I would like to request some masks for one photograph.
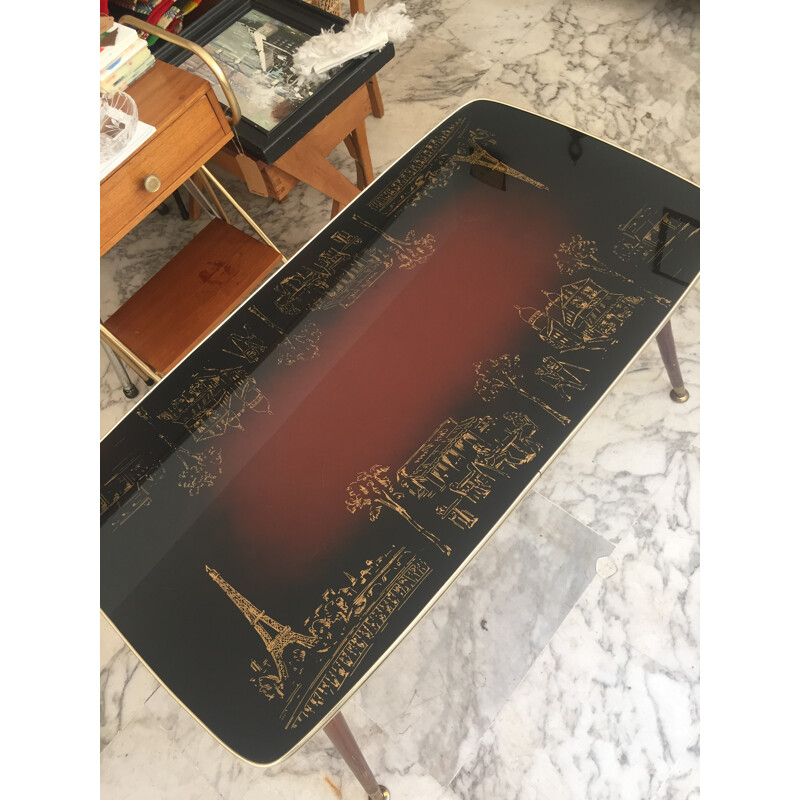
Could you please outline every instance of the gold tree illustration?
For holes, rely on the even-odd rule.
[[[368,470],[358,473],[355,480],[347,486],[348,498],[345,503],[348,511],[353,514],[360,509],[369,508],[369,520],[375,522],[384,508],[392,509],[443,552],[449,556],[452,549],[441,542],[439,538],[428,531],[412,518],[399,501],[404,495],[392,482],[388,476],[389,466],[375,465]]]
[[[478,378],[475,384],[475,391],[484,402],[492,401],[505,389],[511,388],[527,399],[533,402],[549,414],[562,425],[568,424],[570,419],[556,411],[543,401],[520,386],[520,382],[524,377],[520,365],[520,355],[505,354],[497,358],[485,360],[474,365]]]
[[[565,276],[570,277],[578,276],[582,270],[589,270],[613,276],[629,284],[635,284],[633,279],[609,267],[598,258],[596,241],[584,239],[581,234],[574,234],[568,242],[562,242],[559,246],[558,252],[554,254],[559,271]],[[661,305],[668,306],[671,302],[667,299],[642,288],[641,290],[651,298]]]

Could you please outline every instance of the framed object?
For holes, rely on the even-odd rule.
[[[352,60],[330,72],[326,81],[313,86],[303,85],[292,71],[292,56],[303,42],[324,30],[342,30],[346,21],[300,0],[223,0],[216,7],[182,31],[182,36],[204,47],[216,59],[228,79],[241,107],[242,119],[236,129],[240,142],[249,153],[269,163],[284,153],[394,56],[391,42],[380,50]],[[209,80],[223,106],[225,99],[212,74],[198,57],[175,45],[164,43],[153,49],[157,58],[196,73]]]

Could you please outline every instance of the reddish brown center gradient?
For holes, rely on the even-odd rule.
[[[428,262],[409,271],[392,268],[348,310],[334,309],[309,316],[323,329],[318,359],[270,371],[269,376],[256,374],[260,389],[270,400],[273,415],[249,414],[238,437],[261,435],[266,441],[220,498],[234,524],[229,536],[264,569],[271,563],[287,581],[306,570],[309,559],[322,560],[325,555],[346,545],[350,537],[368,535],[367,510],[351,515],[345,505],[347,487],[359,472],[381,463],[393,474],[449,415],[457,415],[465,401],[474,402],[475,362],[517,351],[521,342],[536,334],[520,320],[514,305],[544,306],[542,289],[553,290],[560,282],[553,254],[567,235],[565,222],[548,209],[547,193],[524,188],[501,192],[477,183],[452,207],[431,216],[424,231],[419,225],[416,234],[434,233],[437,250]],[[236,437],[232,437],[225,461],[235,462]],[[514,204],[522,197],[527,207]]]

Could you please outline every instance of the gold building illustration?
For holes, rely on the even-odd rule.
[[[411,495],[421,500],[435,496],[446,489],[451,476],[460,470],[462,462],[470,457],[468,448],[475,443],[487,444],[482,437],[490,428],[494,420],[491,416],[470,417],[460,422],[450,418],[441,423],[423,444],[397,471],[397,483]]]
[[[338,306],[346,309],[355,303],[392,265],[391,257],[377,250],[371,250],[357,256],[347,271],[328,287],[324,295],[314,306],[314,311],[323,311]]]
[[[579,281],[562,286],[558,292],[542,291],[548,301],[544,309],[515,306],[521,319],[539,334],[540,338],[561,352],[591,349],[604,350],[618,342],[614,335],[623,322],[631,316],[635,307],[642,301],[642,297],[634,297],[608,291],[589,277]]]
[[[489,416],[468,418],[459,423],[451,418],[445,420],[397,472],[397,481],[409,494],[421,500],[439,496],[440,502],[435,509],[437,515],[463,530],[472,528],[479,519],[473,507],[489,496],[498,479],[510,476],[509,469],[515,470],[532,460],[541,449],[541,445],[533,440],[538,428],[527,415],[521,412],[506,412],[503,417],[507,424],[498,435],[491,433],[497,426],[496,420]]]
[[[289,366],[297,362],[314,359],[320,354],[319,343],[322,333],[321,329],[313,322],[306,319],[297,327],[288,334],[259,310],[255,305],[250,305],[247,310],[269,327],[282,335],[275,349],[277,364]],[[261,342],[259,356],[270,348],[265,343]]]
[[[504,187],[506,177],[512,177],[530,184],[541,190],[549,191],[547,186],[506,164],[487,150],[487,146],[495,141],[486,130],[470,130],[465,118],[457,118],[449,125],[435,134],[416,154],[401,174],[368,203],[371,208],[389,217],[404,207],[416,205],[420,199],[429,195],[437,189],[447,185],[459,163],[469,163],[473,175],[498,188]]]
[[[661,258],[676,245],[686,242],[700,232],[697,222],[668,209],[658,209],[648,206],[643,206],[627,221],[618,228],[621,235],[614,249],[615,255],[623,261],[639,260],[649,263]]]
[[[255,381],[243,367],[207,368],[204,372],[193,375],[191,385],[172,401],[166,410],[158,414],[158,419],[175,423],[185,428],[196,442],[224,435],[231,428],[243,430],[241,419],[246,412],[271,413],[268,400],[260,391]]]
[[[295,632],[288,626],[279,623],[248,600],[223,579],[217,571],[206,565],[206,571],[214,582],[219,586],[244,616],[265,645],[269,658],[273,663],[277,674],[266,676],[272,678],[277,694],[281,695],[284,684],[289,675],[283,656],[284,650],[291,644],[307,649],[313,647],[316,641],[316,637]]]
[[[467,131],[467,124],[465,118],[457,118],[446,127],[439,131],[420,148],[411,161],[391,183],[369,202],[369,207],[388,217],[393,215],[407,205],[414,205],[420,197],[426,194],[438,185],[444,185],[454,169],[452,154],[455,144]]]
[[[332,234],[330,238],[333,243],[319,254],[312,265],[282,279],[278,285],[278,295],[274,303],[279,311],[287,315],[298,314],[313,301],[332,288],[337,275],[353,260],[354,249],[363,242],[359,237],[341,230]]]
[[[394,546],[375,559],[367,559],[362,569],[355,575],[345,572],[346,583],[342,586],[323,591],[322,602],[303,623],[308,633],[296,631],[276,620],[246,598],[209,566],[205,570],[240,612],[262,641],[267,651],[266,657],[250,659],[249,666],[255,675],[250,681],[264,698],[284,704],[279,715],[287,728],[294,728],[327,705],[334,703],[350,677],[366,656],[375,638],[387,625],[393,613],[399,610],[432,571],[425,562],[403,546]]]
[[[400,269],[410,269],[425,263],[435,251],[435,238],[433,234],[426,234],[418,237],[413,229],[409,231],[403,239],[399,239],[390,235],[384,230],[358,215],[353,213],[353,220],[375,233],[387,244],[395,262]]]
[[[476,132],[470,130],[470,152],[466,154],[457,154],[452,157],[454,162],[460,162],[469,163],[471,167],[496,173],[503,178],[499,181],[493,182],[498,188],[505,188],[505,176],[512,177],[532,185],[540,190],[549,191],[549,187],[542,183],[509,166],[487,151],[479,141]]]

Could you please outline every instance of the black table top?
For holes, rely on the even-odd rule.
[[[331,717],[449,585],[673,311],[699,274],[699,189],[693,184],[591,136],[510,106],[484,100],[467,103],[418,143],[331,222],[135,407],[101,442],[101,608],[116,629],[180,702],[228,748],[252,763],[273,764],[292,752]]]

